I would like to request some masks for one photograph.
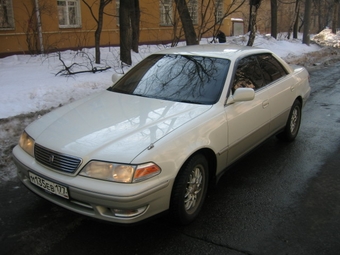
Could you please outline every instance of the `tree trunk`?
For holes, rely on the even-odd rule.
[[[120,32],[120,60],[125,63],[129,65],[133,64],[132,63],[131,56],[132,41],[131,30],[131,19],[130,15],[131,13],[130,11],[132,6],[134,6],[130,3],[135,0],[120,0],[119,14]]]
[[[131,18],[132,36],[132,50],[137,53],[138,53],[139,40],[140,28],[139,30],[140,17],[140,13],[139,0],[134,0],[133,3],[133,13],[131,14]]]
[[[95,62],[96,64],[100,64],[101,60],[100,53],[100,39],[103,23],[103,18],[105,5],[104,0],[100,0],[100,3],[98,11],[98,19],[97,28],[95,32]]]
[[[332,25],[332,33],[335,34],[336,34],[337,27],[338,21],[338,12],[339,4],[339,0],[334,0],[333,10]]]
[[[320,12],[318,16],[318,32],[321,32],[323,30],[322,17],[322,8],[321,1],[318,1],[318,9]]]
[[[296,16],[294,25],[293,30],[293,38],[296,39],[298,38],[298,27],[299,15],[300,11],[298,8],[297,13],[297,15]]]
[[[248,46],[253,46],[254,43],[257,30],[256,20],[258,8],[260,7],[261,1],[262,0],[251,0],[250,2],[251,6],[251,10],[250,21],[250,32],[249,39],[247,45]]]
[[[271,0],[271,36],[275,38],[276,40],[277,36],[277,12],[278,8],[277,4],[277,0]]]
[[[248,32],[252,31],[251,30],[251,26],[252,12],[252,5],[251,0],[250,0],[249,9],[249,17],[248,28]]]
[[[91,13],[91,15],[97,24],[97,27],[95,31],[95,63],[100,64],[100,38],[102,30],[103,23],[104,11],[105,7],[113,0],[100,0],[99,2],[98,13],[98,17],[95,16],[93,10],[92,5],[89,4],[86,0],[82,0],[82,1],[88,8]]]
[[[182,24],[182,25],[184,32],[187,46],[188,45],[195,45],[199,44],[196,34],[188,8],[185,0],[175,0],[176,5]]]
[[[299,8],[299,0],[296,0],[295,4],[294,15],[292,21],[292,22],[289,27],[288,31],[288,35],[287,38],[290,39],[291,32],[293,31],[293,38],[297,38],[297,28],[298,24]]]
[[[305,44],[309,45],[310,43],[310,34],[309,32],[310,28],[311,10],[311,0],[306,0],[305,5],[304,21],[303,38],[303,44]]]

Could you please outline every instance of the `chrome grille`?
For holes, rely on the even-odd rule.
[[[40,163],[44,165],[59,171],[70,173],[74,173],[77,169],[81,163],[81,159],[77,157],[72,156],[59,153],[48,149],[44,147],[37,144],[35,144],[34,151],[35,159]]]

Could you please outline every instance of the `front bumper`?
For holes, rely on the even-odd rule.
[[[17,145],[13,150],[13,155],[14,161],[17,167],[17,175],[24,185],[33,192],[42,197],[60,206],[77,213],[105,221],[128,224],[141,221],[168,209],[171,192],[172,182],[168,180],[164,181],[156,182],[152,186],[143,184],[143,182],[136,184],[120,184],[96,180],[85,177],[77,176],[66,176],[62,174],[51,171],[36,163],[34,159],[25,152]],[[70,199],[66,199],[47,192],[43,189],[31,183],[28,174],[29,171],[43,178],[53,182],[58,183],[68,188]],[[130,216],[122,214],[117,214],[117,210],[123,212],[133,211],[139,209],[140,213]],[[114,189],[109,186],[119,186],[119,195],[114,194]],[[90,185],[84,185],[92,182],[97,186],[97,190],[93,191]],[[76,179],[83,183],[77,187],[76,182]],[[98,189],[98,183],[102,184]]]

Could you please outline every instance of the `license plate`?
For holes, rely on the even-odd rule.
[[[50,193],[57,195],[64,198],[69,199],[68,191],[67,187],[61,185],[47,180],[39,176],[34,174],[31,172],[29,172],[29,174],[30,182],[35,185],[45,190]]]

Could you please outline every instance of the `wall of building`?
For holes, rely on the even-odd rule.
[[[72,49],[87,47],[92,47],[95,45],[94,34],[96,27],[96,23],[86,5],[80,0],[81,20],[81,27],[75,28],[63,28],[59,27],[58,12],[56,1],[46,0],[39,0],[42,37],[41,41],[37,28],[37,19],[35,11],[35,0],[24,0],[18,1],[12,0],[15,24],[14,29],[0,29],[0,57],[12,54],[23,53],[34,53],[38,52],[43,48],[44,52],[49,52],[57,50]],[[175,32],[180,30],[180,21],[177,29],[175,30],[173,26],[160,26],[160,13],[159,0],[144,0],[140,2],[141,17],[140,24],[140,44],[161,43],[170,43],[175,37]],[[104,15],[104,22],[101,37],[101,46],[115,46],[119,45],[119,27],[117,17]],[[106,13],[117,16],[116,1],[112,1],[105,9]],[[221,30],[230,35],[230,28],[231,24],[230,19],[224,19]],[[95,15],[98,11],[96,5],[92,5]],[[212,31],[204,35],[206,38],[212,36]],[[228,4],[229,0],[224,0],[224,5]],[[179,39],[184,40],[184,34]],[[174,18],[179,20],[179,17]]]

